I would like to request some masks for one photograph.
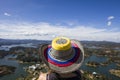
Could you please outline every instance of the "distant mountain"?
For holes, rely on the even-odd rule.
[[[51,41],[45,40],[39,40],[25,39],[21,40],[17,39],[1,39],[0,37],[0,45],[5,45],[18,44],[24,44],[31,43],[36,44],[47,43],[51,43]],[[120,43],[113,42],[105,41],[82,41],[80,42],[84,45],[92,46],[91,45],[98,46],[102,45],[101,46],[103,45],[110,46],[120,46]]]
[[[113,47],[111,48],[115,47],[119,47],[120,49],[120,43],[107,41],[81,41],[81,43],[85,46],[93,46],[106,47]]]
[[[81,43],[85,44],[83,43],[90,44],[120,44],[120,43],[116,42],[104,41],[81,41]]]
[[[47,43],[45,42],[50,43],[50,41],[46,40],[47,41],[41,40],[37,40],[25,39],[21,40],[17,39],[0,39],[0,45],[6,45],[17,44],[21,44],[32,43],[36,44]]]

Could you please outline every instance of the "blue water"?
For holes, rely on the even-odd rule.
[[[108,59],[105,57],[98,57],[94,55],[91,56],[85,59],[82,66],[81,65],[81,69],[86,70],[91,72],[95,72],[106,75],[107,77],[112,79],[113,80],[120,80],[120,78],[119,78],[115,76],[110,74],[109,71],[109,70],[113,68],[113,69],[116,68],[116,64],[114,63],[112,63],[107,66],[100,66],[95,68],[91,67],[85,66],[85,63],[89,61],[104,62]],[[0,76],[0,80],[14,80],[19,77],[21,77],[21,74],[25,76],[26,75],[28,74],[23,70],[23,67],[31,65],[32,64],[21,64],[14,60],[8,60],[8,58],[15,57],[17,56],[9,55],[7,56],[3,59],[0,59],[0,65],[6,65],[15,66],[16,68],[16,69],[15,73],[11,74],[1,77]]]
[[[81,69],[86,70],[84,71],[96,72],[104,75],[109,78],[113,80],[120,80],[120,78],[110,74],[109,71],[111,69],[115,69],[117,67],[115,63],[112,63],[106,66],[100,66],[95,68],[93,67],[85,66],[85,65],[88,61],[92,61],[99,62],[99,63],[107,61],[107,58],[105,57],[98,57],[95,55],[93,55],[85,59],[82,66],[81,65]]]
[[[15,80],[16,78],[22,76],[20,75],[24,75],[24,76],[28,74],[23,70],[23,67],[28,66],[30,65],[26,64],[19,64],[17,61],[13,60],[9,60],[7,59],[13,57],[13,55],[9,55],[7,56],[3,59],[0,59],[0,65],[4,65],[15,66],[16,68],[15,72],[13,74],[9,74],[5,76],[1,77],[0,76],[0,80]]]

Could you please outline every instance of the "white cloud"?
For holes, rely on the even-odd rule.
[[[111,20],[115,18],[114,16],[110,16],[109,15],[108,20]]]
[[[120,42],[120,32],[111,30],[103,29],[99,29],[91,27],[85,26],[75,26],[71,28],[71,27],[59,25],[52,25],[48,23],[27,23],[23,22],[25,23],[8,24],[0,24],[0,38],[15,39],[33,39],[46,40],[50,40],[57,36],[65,36],[67,37],[76,39],[81,40],[91,40],[102,41],[100,40],[113,41]],[[111,25],[110,22],[109,25]]]
[[[110,21],[108,21],[107,25],[110,26],[111,26],[112,22]]]
[[[6,16],[10,16],[12,15],[6,12],[3,14]]]
[[[112,21],[110,20],[112,20],[116,17],[112,16],[109,16],[108,19],[107,26],[111,26],[112,25]]]

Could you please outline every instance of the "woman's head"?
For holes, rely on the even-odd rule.
[[[81,65],[84,59],[84,52],[82,46],[78,40],[75,40],[64,37],[58,37],[52,40],[52,44],[50,45],[42,45],[40,49],[40,51],[42,55],[43,56],[41,56],[43,60],[51,70],[52,70],[59,73],[67,73],[72,72],[78,69],[79,69],[79,68]]]

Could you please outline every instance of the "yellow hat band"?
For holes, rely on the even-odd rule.
[[[70,49],[71,45],[71,42],[69,38],[63,37],[59,37],[55,38],[52,42],[52,48],[56,50],[66,50]]]

